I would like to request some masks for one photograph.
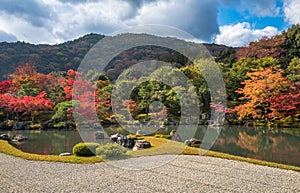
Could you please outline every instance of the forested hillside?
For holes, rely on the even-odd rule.
[[[8,75],[14,72],[14,69],[19,65],[29,64],[34,65],[37,72],[47,74],[54,71],[66,71],[70,69],[76,70],[80,64],[81,61],[88,51],[93,46],[105,36],[97,34],[89,34],[72,41],[69,41],[61,44],[53,45],[40,44],[36,45],[23,42],[9,43],[4,42],[0,43],[0,80],[9,79]],[[146,46],[138,49],[134,49],[129,52],[125,53],[114,60],[108,65],[113,69],[117,64],[118,68],[121,65],[117,63],[121,61],[128,64],[128,61],[122,59],[122,57],[127,55],[128,53],[138,55],[139,57],[144,56],[144,59],[155,59],[159,56],[164,55],[167,62],[178,62],[183,64],[184,66],[186,61],[182,59],[182,57],[175,54],[175,57],[172,50],[151,46]],[[235,48],[229,48],[225,46],[213,44],[205,44],[205,45],[212,55],[217,57],[222,61],[228,53],[231,54],[235,52]],[[117,73],[111,77],[114,77],[120,73],[119,70],[125,68],[126,64],[121,64],[123,67],[111,70],[111,74]],[[149,55],[149,51],[151,51],[151,55]]]
[[[82,59],[91,47],[105,36],[94,34],[89,34],[78,39],[64,43],[56,45],[36,45],[23,42],[9,43],[4,42],[0,43],[0,79],[6,79],[10,78],[6,75],[13,73],[15,69],[18,65],[23,65],[27,63],[34,65],[36,69],[39,73],[49,73],[53,71],[65,71],[69,69],[76,69],[79,65]]]

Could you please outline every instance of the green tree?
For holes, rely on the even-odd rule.
[[[50,94],[49,96],[52,101],[56,104],[57,104],[64,101],[65,99],[66,93],[65,95],[64,89],[61,85],[57,85],[51,89]]]
[[[78,101],[72,100],[68,101],[67,101],[59,103],[55,106],[54,110],[55,112],[53,116],[52,117],[53,120],[56,120],[57,123],[54,125],[57,127],[67,127],[67,128],[71,126],[71,125],[75,125],[73,116],[73,112],[72,107],[73,109],[73,104],[78,105],[80,105]]]
[[[287,76],[289,79],[290,80],[295,82],[300,80],[300,58],[296,57],[294,58],[293,58],[291,62],[289,64],[286,70]]]
[[[287,57],[288,61],[287,62],[291,61],[294,57],[300,56],[300,25],[298,24],[296,25],[294,25],[290,28],[287,31],[283,32],[283,36],[285,37],[284,48],[288,50]]]
[[[32,87],[31,83],[24,83],[26,84],[22,84],[20,89],[18,91],[18,96],[37,96],[39,93],[36,88]]]

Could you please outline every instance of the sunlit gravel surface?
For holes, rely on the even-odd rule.
[[[86,165],[59,163],[50,162],[30,161],[18,158],[0,154],[0,192],[107,192],[212,192],[300,192],[300,173],[292,171],[285,170],[267,167],[241,162],[203,156],[188,156],[182,155],[174,157],[169,155],[145,157],[107,163],[88,164]]]

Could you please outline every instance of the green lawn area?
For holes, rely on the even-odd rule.
[[[289,170],[300,171],[300,167],[282,164],[260,160],[238,156],[212,151],[205,151],[198,148],[191,147],[187,146],[182,143],[161,138],[145,137],[145,141],[146,140],[150,142],[152,146],[151,148],[137,151],[132,151],[128,152],[129,155],[133,157],[145,156],[149,155],[170,154],[174,154],[174,153],[178,154],[187,155],[201,155],[226,159],[233,160],[241,161],[255,164]]]
[[[198,148],[190,147],[186,146],[182,143],[162,138],[144,137],[144,139],[150,142],[152,147],[151,148],[135,151],[127,151],[128,157],[135,157],[156,155],[167,154],[195,155],[201,155],[221,158],[225,159],[241,161],[260,165],[278,168],[297,171],[300,171],[300,167],[293,166],[264,161],[238,156],[212,151],[205,151]],[[18,149],[11,145],[6,141],[0,140],[0,152],[5,154],[14,156],[29,160],[43,161],[64,162],[69,163],[88,164],[95,163],[104,161],[100,157],[96,156],[88,157],[68,156],[48,155],[42,155],[26,153]]]

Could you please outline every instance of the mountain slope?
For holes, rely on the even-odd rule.
[[[4,42],[0,43],[0,80],[7,79],[10,77],[8,75],[14,72],[15,67],[28,63],[33,64],[36,68],[37,72],[46,74],[55,71],[65,71],[69,69],[77,69],[81,61],[86,54],[92,46],[106,36],[95,34],[89,34],[75,40],[66,42],[61,44],[54,45],[50,45],[42,44],[36,45],[23,42],[9,43]],[[212,44],[205,44],[205,45],[212,55],[218,59],[218,56],[222,62],[222,54],[227,53],[226,50],[233,49],[229,54],[235,54],[235,49],[226,47],[227,46]],[[160,48],[155,50],[158,52],[169,52],[170,56],[165,57],[172,57],[171,51],[163,48]],[[114,64],[110,64],[110,66],[114,66]],[[145,50],[144,48],[141,50]],[[181,63],[185,61],[183,60]],[[174,59],[177,60],[178,58]]]

